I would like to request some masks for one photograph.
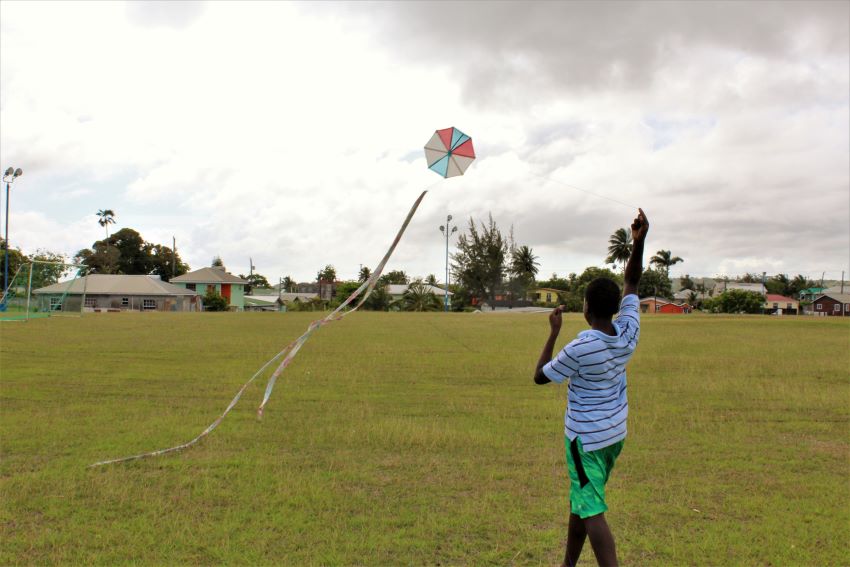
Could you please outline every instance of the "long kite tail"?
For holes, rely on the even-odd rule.
[[[262,416],[263,410],[271,394],[277,378],[288,365],[312,333],[323,325],[342,319],[346,315],[360,308],[373,291],[383,270],[428,190],[430,187],[422,192],[412,206],[389,249],[372,275],[335,310],[322,319],[312,322],[305,333],[290,343],[262,366],[239,390],[220,416],[197,436],[186,443],[168,448],[131,456],[96,462],[88,468],[124,462],[150,457],[159,456],[191,447],[214,430],[238,402],[247,387],[273,363],[282,356],[286,355],[270,378],[266,388],[263,400],[258,409],[258,415]],[[365,294],[353,309],[344,311],[364,290]]]
[[[335,310],[322,319],[311,323],[306,332],[296,340],[296,344],[281,362],[268,380],[263,399],[257,410],[258,416],[262,417],[264,409],[271,395],[277,379],[289,364],[312,333],[320,327],[333,321],[339,320],[348,314],[358,310],[372,293],[381,275],[383,270],[398,244],[428,190],[427,188],[420,195],[412,206],[407,215],[395,238],[383,258],[369,278],[356,290]],[[347,311],[343,310],[356,299],[365,289],[365,294],[353,309]]]

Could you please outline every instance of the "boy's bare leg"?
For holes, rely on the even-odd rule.
[[[568,534],[564,563],[564,567],[574,567],[576,566],[582,550],[587,534],[583,520],[576,514],[571,513],[569,521]]]
[[[599,566],[604,567],[617,567],[618,564],[617,559],[614,539],[603,513],[584,519],[584,526],[588,536]]]

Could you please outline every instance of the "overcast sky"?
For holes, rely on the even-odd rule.
[[[174,234],[183,260],[198,269],[220,254],[230,272],[247,274],[249,257],[270,281],[286,275],[309,281],[323,265],[333,264],[342,278],[355,278],[360,265],[377,265],[418,192],[440,179],[427,169],[422,148],[436,129],[455,126],[472,137],[478,157],[463,177],[444,180],[431,189],[388,267],[443,278],[445,244],[438,229],[449,213],[462,223],[492,217],[539,256],[541,275],[573,273],[604,262],[609,234],[630,222],[635,209],[614,201],[644,207],[652,224],[647,252],[664,248],[685,259],[671,273],[701,275],[791,272],[838,279],[850,254],[850,2],[407,3],[382,4],[31,2],[0,3],[0,164],[25,170],[12,187],[10,241],[27,252],[44,248],[72,255],[104,235],[94,213],[101,208],[116,210],[117,228],[134,227],[146,240],[170,245]]]

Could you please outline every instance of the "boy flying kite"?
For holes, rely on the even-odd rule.
[[[617,283],[607,278],[597,278],[588,285],[585,296],[584,316],[591,329],[581,332],[552,359],[553,349],[561,327],[561,307],[556,307],[549,317],[551,332],[539,359],[534,377],[535,384],[569,381],[568,406],[565,415],[565,434],[566,456],[570,481],[570,515],[564,567],[573,567],[577,564],[585,539],[589,538],[599,566],[617,566],[617,560],[614,539],[605,519],[605,486],[624,443],[628,410],[625,368],[637,345],[640,328],[638,286],[641,275],[644,244],[649,225],[646,215],[640,208],[638,216],[631,225],[633,248],[625,270],[622,301]]]

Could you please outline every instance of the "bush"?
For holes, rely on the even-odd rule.
[[[214,288],[210,287],[207,290],[203,298],[203,305],[204,311],[227,311],[229,307],[228,300],[219,294]]]
[[[761,312],[763,308],[764,299],[762,295],[756,292],[732,289],[722,293],[715,297],[707,299],[703,302],[703,309],[716,313],[748,313],[752,314]]]

